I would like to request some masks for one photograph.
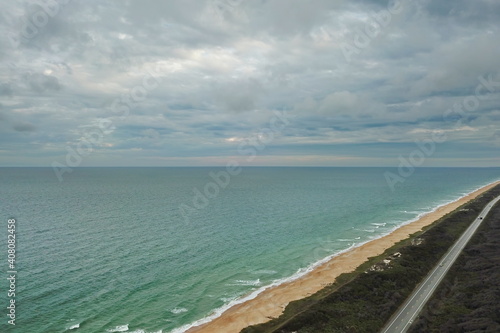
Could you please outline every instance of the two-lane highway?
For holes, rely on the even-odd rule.
[[[493,206],[500,200],[500,196],[488,203],[475,220],[457,241],[441,259],[420,285],[419,285],[381,331],[383,333],[403,333],[407,331],[425,304],[460,254],[483,220]]]

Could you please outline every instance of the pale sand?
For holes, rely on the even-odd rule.
[[[444,206],[412,223],[403,226],[386,236],[376,239],[333,258],[304,276],[296,280],[265,290],[255,298],[230,308],[219,317],[208,323],[190,329],[186,332],[192,332],[236,333],[248,326],[268,321],[272,318],[279,316],[289,302],[306,297],[318,291],[328,284],[334,282],[335,278],[342,273],[353,271],[370,257],[379,255],[396,243],[407,238],[412,234],[431,224],[440,218],[456,209],[482,193],[500,183],[500,181],[482,188],[456,201]]]

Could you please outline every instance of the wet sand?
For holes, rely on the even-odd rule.
[[[417,232],[476,197],[485,191],[499,184],[500,182],[495,182],[434,211],[409,224],[402,226],[386,236],[376,239],[333,258],[299,279],[265,290],[255,298],[234,306],[229,309],[219,317],[208,323],[190,329],[186,332],[221,333],[236,333],[248,326],[265,322],[280,315],[288,303],[308,296],[318,291],[328,284],[333,283],[336,277],[343,273],[353,271],[370,257],[380,255],[388,248],[412,234]]]

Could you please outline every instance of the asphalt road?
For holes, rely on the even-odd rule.
[[[441,259],[424,280],[412,293],[409,297],[381,331],[383,333],[403,333],[407,331],[423,307],[466,245],[494,204],[500,200],[500,196],[486,205],[486,206],[471,225]]]

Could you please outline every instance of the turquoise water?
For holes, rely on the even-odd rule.
[[[402,224],[500,178],[500,169],[426,168],[418,169],[392,192],[386,182],[383,172],[396,170],[382,168],[244,168],[240,174],[231,176],[227,187],[209,187],[210,195],[198,208],[193,207],[194,189],[204,192],[205,185],[213,181],[209,172],[221,172],[216,168],[77,168],[60,183],[50,168],[0,168],[0,215],[4,229],[0,234],[3,257],[2,274],[7,278],[7,218],[17,219],[17,260],[16,327],[7,326],[7,279],[1,278],[3,319],[0,323],[0,332],[181,332],[191,324],[208,320],[232,304],[253,296],[267,286],[299,276],[324,258],[385,234]],[[179,207],[192,207],[183,215]]]

